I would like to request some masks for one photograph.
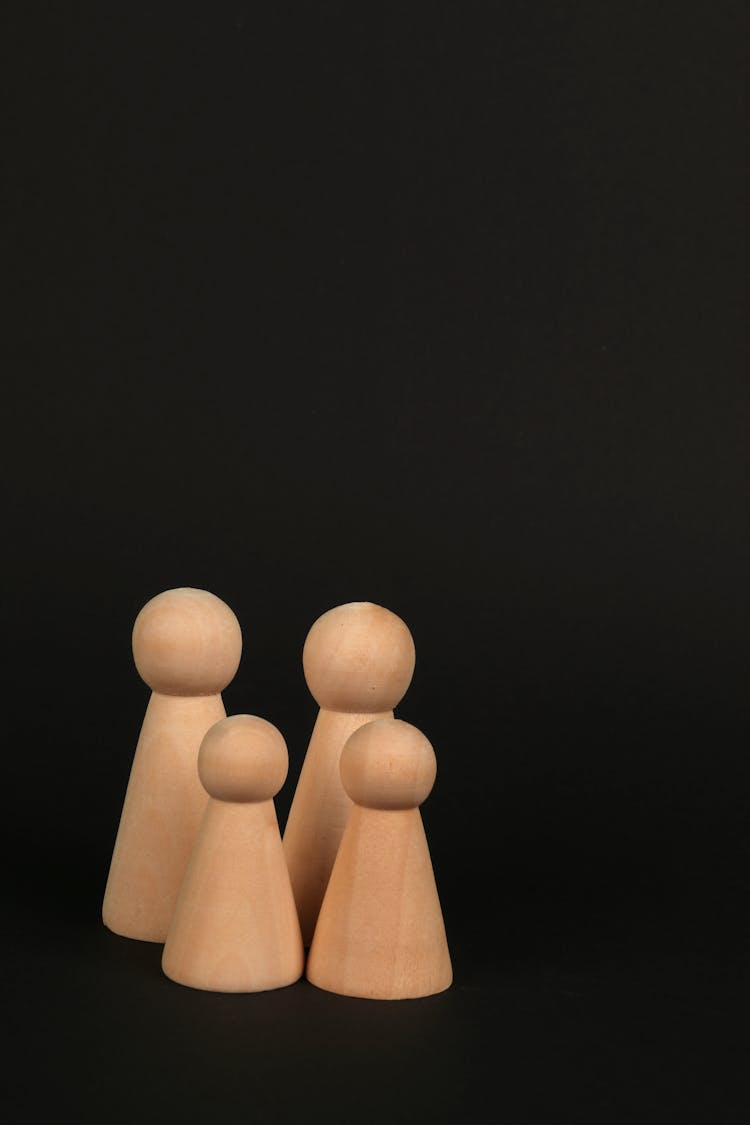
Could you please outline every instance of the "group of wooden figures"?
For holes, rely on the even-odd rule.
[[[264,719],[248,715],[226,716],[221,695],[239,667],[242,641],[238,619],[225,603],[207,591],[181,587],[155,596],[139,613],[133,629],[133,654],[138,672],[152,690],[133,762],[104,897],[103,921],[117,935],[164,944],[162,967],[167,977],[189,987],[222,992],[253,992],[287,986],[305,974],[314,985],[339,994],[380,999],[414,998],[441,992],[452,983],[452,970],[440,903],[419,808],[431,790],[437,773],[434,751],[423,733],[392,715],[412,679],[415,660],[413,640],[405,622],[385,608],[367,602],[344,604],[320,616],[308,634],[302,654],[305,679],[320,709],[281,840],[273,799],[288,775],[288,753],[282,734]]]

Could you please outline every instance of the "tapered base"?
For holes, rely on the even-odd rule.
[[[183,698],[153,693],[147,708],[131,770],[103,901],[102,918],[106,927],[122,937],[164,943],[181,885],[208,797],[196,773],[200,742],[211,725],[226,716],[221,695]]]
[[[305,964],[302,940],[272,800],[255,803],[230,803],[210,798],[176,907],[162,957],[163,973],[173,981],[199,990],[223,992],[259,992],[286,986],[301,978]]]
[[[322,906],[307,963],[306,978],[316,987],[343,995],[374,999],[412,999],[440,993],[452,984],[452,968],[430,856],[419,809],[379,810],[353,806]]]

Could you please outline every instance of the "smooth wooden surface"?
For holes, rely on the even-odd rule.
[[[137,669],[153,690],[138,740],[120,820],[103,901],[102,916],[106,926],[120,935],[147,941],[164,942],[207,798],[196,772],[199,748],[207,729],[226,715],[220,693],[236,672],[241,653],[241,632],[235,616],[225,603],[207,591],[184,588],[161,593],[144,606],[133,628],[133,651]]]
[[[305,944],[309,946],[325,891],[353,802],[341,784],[339,767],[341,751],[347,739],[359,726],[372,720],[374,716],[366,714],[339,713],[321,709],[316,721],[284,832],[283,844]],[[387,712],[379,717],[389,717],[393,712]]]
[[[452,969],[438,892],[418,804],[427,797],[435,777],[434,753],[427,739],[411,725],[388,718],[363,726],[350,737],[342,754],[341,773],[350,796],[355,800],[325,893],[308,958],[306,974],[313,985],[339,994],[379,999],[404,999],[430,995],[447,989],[452,981]]]
[[[333,864],[351,808],[351,800],[341,784],[339,761],[345,741],[359,726],[374,719],[391,716],[410,684],[415,664],[414,643],[405,622],[388,610],[367,601],[339,606],[322,615],[310,629],[303,651],[303,667],[308,686],[320,708],[288,817],[283,842],[305,943],[309,946]]]
[[[146,941],[164,942],[176,900],[207,799],[197,774],[197,759],[200,743],[206,729],[226,715],[220,695],[183,699],[153,693],[149,702],[131,770],[105,891],[102,914],[105,925],[118,934]]]
[[[388,609],[370,602],[352,602],[333,608],[317,619],[308,633],[303,650],[303,668],[308,688],[320,707],[333,711],[372,714],[392,710],[403,697],[411,681],[415,665],[415,650],[410,631],[402,619]]]
[[[170,979],[197,989],[230,992],[253,992],[285,986],[301,978],[304,962],[302,939],[272,798],[285,780],[288,760],[284,739],[271,724],[252,716],[234,716],[217,724],[205,737],[199,756],[200,777],[211,794],[175,909],[162,957],[163,971]]]

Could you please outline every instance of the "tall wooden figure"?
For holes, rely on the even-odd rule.
[[[341,756],[342,783],[354,803],[323,902],[308,959],[307,977],[315,986],[341,994],[378,999],[416,998],[440,992],[451,986],[452,970],[441,909],[419,807],[432,789],[436,773],[435,755],[427,738],[408,723],[393,719],[375,721],[361,727],[349,738]]]
[[[199,776],[210,797],[180,893],[163,953],[162,969],[169,978],[194,988],[228,992],[252,992],[287,986],[300,978],[303,970],[303,945],[273,802],[287,775],[288,757],[284,739],[274,725],[254,716],[241,715],[224,719],[211,728],[203,740],[198,759]]]
[[[312,626],[303,649],[303,666],[307,684],[320,709],[289,813],[283,841],[305,945],[310,944],[324,894],[351,807],[351,800],[341,784],[339,761],[344,742],[361,725],[378,718],[390,717],[411,683],[415,662],[414,644],[408,628],[399,617],[382,607],[366,601],[341,605],[322,615]]]
[[[181,588],[161,593],[146,604],[136,619],[133,631],[133,654],[139,674],[152,689],[133,762],[105,891],[102,914],[105,925],[118,934],[151,942],[164,942],[207,797],[197,774],[197,753],[206,730],[226,714],[220,693],[234,677],[240,661],[242,642],[240,626],[232,610],[216,596],[204,590]]]

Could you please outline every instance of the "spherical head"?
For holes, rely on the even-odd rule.
[[[356,804],[371,808],[391,810],[415,808],[424,801],[432,789],[436,775],[436,758],[430,742],[415,726],[397,719],[381,719],[366,724],[356,730],[346,742],[340,760],[341,779],[345,790]]]
[[[222,720],[213,725],[203,738],[198,757],[198,770],[201,782],[211,797],[228,802],[257,802],[270,800],[284,784],[288,770],[288,753],[284,738],[275,726],[263,719],[248,715],[237,715]]]
[[[234,677],[239,664],[242,646],[241,630],[235,614],[223,601],[208,591],[189,588],[179,588],[162,593],[151,599],[143,608],[136,619],[133,630],[133,653],[137,669],[142,678],[153,690],[162,694],[180,696],[204,696],[220,693]]]
[[[403,697],[411,681],[415,663],[415,648],[409,629],[399,617],[383,607],[367,602],[356,602],[339,606],[322,615],[313,625],[307,637],[303,652],[303,668],[308,687],[319,706],[332,711],[367,714],[392,710]]]

